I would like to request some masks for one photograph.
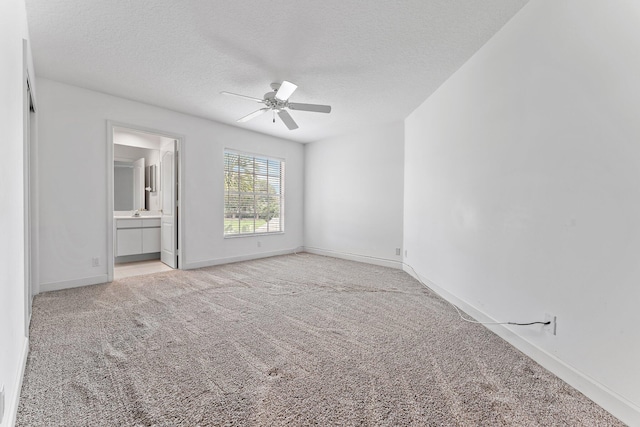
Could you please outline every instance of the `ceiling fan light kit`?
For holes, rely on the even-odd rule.
[[[331,106],[327,105],[296,103],[289,102],[289,98],[297,88],[297,85],[287,81],[280,83],[271,83],[272,91],[265,94],[262,99],[238,94],[224,91],[221,94],[234,96],[265,104],[266,106],[247,115],[237,120],[240,123],[246,122],[271,110],[274,112],[274,123],[276,111],[278,116],[289,130],[294,130],[299,127],[287,110],[327,113],[331,113]]]

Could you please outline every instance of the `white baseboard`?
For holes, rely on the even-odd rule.
[[[264,258],[275,256],[291,254],[304,251],[302,247],[287,249],[283,250],[259,253],[250,254],[237,256],[192,262],[185,262],[182,268],[185,270],[194,269],[218,265]]]
[[[534,344],[525,339],[503,325],[483,325],[500,337],[564,381],[582,393],[590,399],[629,426],[640,426],[640,407],[578,370]],[[497,321],[472,305],[453,295],[429,280],[421,276],[409,265],[403,263],[403,270],[446,300],[452,303],[477,320],[483,322],[495,322]]]
[[[40,292],[46,292],[65,289],[104,283],[108,282],[108,274],[102,274],[102,275],[66,281],[43,283],[40,286]]]
[[[303,251],[313,254],[326,256],[354,261],[376,265],[393,268],[402,269],[402,262],[397,260],[393,260],[382,258],[364,255],[343,252],[324,249],[305,246]]]
[[[25,337],[20,359],[20,365],[14,382],[15,388],[11,394],[12,398],[5,408],[4,422],[0,423],[0,426],[5,427],[13,427],[16,422],[20,396],[27,360],[29,349],[29,339]]]

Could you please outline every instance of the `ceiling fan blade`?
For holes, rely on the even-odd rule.
[[[288,107],[292,110],[305,111],[325,113],[331,113],[331,106],[325,105],[312,104],[298,103],[288,103]]]
[[[297,88],[297,85],[287,81],[283,81],[282,83],[276,92],[275,97],[277,99],[281,101],[285,101],[289,99],[289,98]]]
[[[294,130],[298,128],[298,126],[294,120],[287,111],[283,110],[278,110],[278,115],[280,118],[282,120],[289,130]]]
[[[247,115],[237,120],[238,123],[243,123],[263,114],[264,113],[270,109],[268,108],[262,108]]]
[[[265,101],[263,99],[247,96],[229,92],[225,91],[223,91],[219,93],[221,94],[228,95],[247,99],[262,103]]]

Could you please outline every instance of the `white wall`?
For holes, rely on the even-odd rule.
[[[6,396],[5,401],[5,413],[0,426],[13,426],[28,343],[25,333],[25,312],[24,239],[23,124],[23,39],[28,39],[28,33],[24,2],[17,0],[0,1],[0,129],[2,129],[2,155],[0,155],[0,199],[1,203],[0,216],[0,252],[0,386],[4,386]]]
[[[347,258],[366,262],[399,267],[402,256],[396,255],[396,248],[402,248],[403,162],[404,126],[401,121],[377,126],[357,133],[311,143],[305,146],[305,249],[311,252]]]
[[[159,148],[155,149],[151,149],[141,148],[124,145],[114,144],[114,161],[128,161],[132,162],[141,158],[145,158],[145,167],[154,164],[159,165]]]
[[[113,133],[113,138],[114,144],[142,148],[159,150],[166,138],[159,135],[154,135],[142,132],[138,132],[122,128],[115,127]]]
[[[183,206],[185,220],[183,258],[186,267],[190,268],[246,258],[291,251],[303,245],[303,148],[301,144],[251,132],[206,120],[44,79],[38,79],[39,123],[41,239],[41,278],[43,290],[69,286],[102,282],[106,280],[107,234],[107,148],[107,120],[184,136],[183,156],[185,160]],[[286,232],[281,235],[259,236],[263,246],[258,249],[257,238],[249,237],[223,239],[223,151],[225,147],[286,159]],[[91,257],[100,257],[100,267],[92,267]],[[74,158],[82,161],[68,161]]]
[[[558,335],[549,336],[536,327],[511,328],[517,336],[499,331],[626,422],[640,426],[640,309],[640,222],[640,83],[640,3],[628,1],[605,2],[598,0],[536,0],[529,4],[432,96],[406,119],[404,243],[409,255],[405,261],[425,279],[478,315],[503,321],[540,320],[546,311],[558,316]]]

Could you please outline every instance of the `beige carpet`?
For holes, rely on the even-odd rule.
[[[31,346],[18,414],[18,426],[308,426],[597,426],[622,425],[612,416],[483,327],[460,321],[453,308],[402,271],[306,254],[300,254],[189,271],[177,271],[124,279],[114,283],[42,294],[35,298],[31,331]]]

